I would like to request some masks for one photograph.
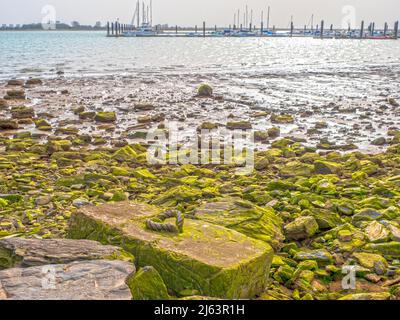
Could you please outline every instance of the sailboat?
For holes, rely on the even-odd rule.
[[[150,6],[151,7],[147,6],[147,12],[146,10],[144,2],[142,2],[142,22],[140,25],[140,4],[139,0],[138,0],[136,5],[136,9],[132,19],[131,25],[134,25],[137,20],[137,25],[136,29],[127,31],[122,34],[122,36],[127,37],[151,37],[157,35],[157,31],[152,26],[152,0],[150,0]]]

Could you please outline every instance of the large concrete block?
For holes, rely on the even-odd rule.
[[[145,225],[146,219],[155,217],[159,212],[157,208],[145,204],[124,202],[99,206],[92,206],[84,207],[71,217],[69,235],[74,239],[92,239],[107,244],[118,245],[134,255],[138,266],[153,266],[160,273],[168,288],[178,293],[185,291],[195,292],[202,295],[232,299],[241,298],[251,298],[265,290],[273,254],[273,249],[267,243],[250,238],[237,231],[203,221],[186,219],[183,233],[179,234],[152,231],[147,229]]]

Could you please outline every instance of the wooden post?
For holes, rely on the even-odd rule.
[[[364,36],[364,21],[361,22],[360,38],[361,40]]]
[[[114,37],[114,23],[111,23],[111,33]]]
[[[244,30],[242,29],[243,27],[242,23],[241,25],[240,23],[240,31]]]
[[[111,23],[107,22],[107,36],[110,36],[110,24]]]
[[[384,36],[388,35],[387,34],[388,25],[387,22],[385,22],[384,27]]]
[[[321,39],[325,38],[324,37],[324,20],[322,20],[321,23]]]
[[[398,39],[398,35],[399,21],[396,21],[394,28],[394,39]]]
[[[203,37],[207,36],[206,35],[206,24],[204,20],[203,25]]]
[[[290,33],[290,37],[292,37],[293,36],[294,26],[293,22],[291,22]]]
[[[198,28],[196,24],[195,26],[195,33],[199,32],[198,31]]]
[[[178,34],[178,26],[176,25],[175,29],[175,33]]]
[[[333,24],[331,24],[330,29],[330,31],[333,31]]]
[[[261,21],[261,26],[260,30],[261,32],[261,36],[263,33],[263,21]]]
[[[375,22],[372,23],[372,29],[371,27],[372,31],[371,29],[371,35],[374,36],[375,30]]]
[[[216,33],[217,29],[217,25],[215,25],[214,30]]]

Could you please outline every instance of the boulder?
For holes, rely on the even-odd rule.
[[[362,252],[357,252],[359,253],[354,253],[353,255],[357,260],[360,265],[365,268],[372,270],[376,273],[380,275],[383,275],[386,271],[388,267],[388,264],[385,258],[380,255]]]
[[[198,89],[198,96],[203,97],[211,97],[213,93],[213,90],[211,86],[207,84],[202,84]]]
[[[286,114],[272,114],[271,117],[271,121],[272,123],[283,124],[289,124],[294,123],[295,120],[294,120],[293,116]]]
[[[292,222],[288,224],[284,228],[285,234],[287,240],[301,240],[309,238],[313,236],[319,229],[318,224],[314,217],[310,216],[303,216],[305,217],[300,217],[296,219]]]
[[[9,86],[22,86],[24,85],[24,81],[22,80],[14,79],[12,79],[8,81],[7,84]]]
[[[14,90],[8,90],[6,93],[6,97],[5,95],[4,99],[9,100],[25,100],[26,98],[24,90],[16,89],[12,89]]]
[[[308,164],[303,163],[298,161],[291,161],[281,168],[280,172],[282,176],[287,178],[290,177],[302,176],[303,177],[309,177],[313,174],[314,170],[313,166]]]
[[[385,242],[389,240],[390,234],[389,230],[382,224],[376,221],[371,221],[365,229],[365,232],[370,242],[374,242],[376,243],[381,242]]]
[[[97,122],[108,123],[112,123],[116,121],[117,120],[115,112],[99,112],[95,114],[94,120]]]
[[[228,122],[226,126],[228,130],[245,130],[252,129],[252,126],[250,122],[246,121],[239,121],[237,122]]]
[[[338,300],[389,300],[391,296],[391,294],[387,292],[373,292],[369,293],[364,293],[350,294],[343,297]]]
[[[138,103],[134,105],[135,109],[135,110],[142,111],[150,111],[154,109],[154,105],[150,103]]]
[[[341,171],[341,165],[333,162],[323,161],[322,161],[319,160],[314,162],[314,169],[316,174],[328,175],[331,174],[339,174]]]
[[[26,82],[26,85],[30,86],[37,85],[42,85],[43,83],[43,81],[41,79],[37,78],[30,78],[32,79],[28,79]]]
[[[18,107],[13,107],[11,110],[12,118],[17,119],[21,119],[32,118],[35,116],[34,109],[31,107],[20,106]]]
[[[127,261],[122,261],[96,260],[94,261],[82,261],[66,264],[38,266],[25,268],[13,268],[0,271],[0,299],[19,300],[132,300],[130,289],[126,283],[128,278],[132,277],[135,271],[134,265]]]
[[[4,268],[19,267],[27,267],[51,264],[63,264],[81,260],[124,260],[133,262],[133,256],[120,248],[112,246],[105,246],[95,241],[83,240],[55,239],[48,239],[42,240],[32,239],[13,238],[0,240],[0,269]]]
[[[0,110],[8,108],[8,104],[7,100],[6,100],[2,98],[0,98]]]
[[[168,300],[169,298],[168,292],[163,280],[160,275],[154,267],[150,266],[147,266],[142,268],[132,277],[128,281],[128,283],[132,294],[133,300]]]
[[[264,291],[266,285],[273,254],[272,248],[266,243],[248,237],[236,231],[212,224],[205,221],[186,219],[183,228],[183,233],[178,234],[165,232],[158,232],[150,230],[146,227],[146,219],[156,219],[160,212],[157,208],[146,204],[133,202],[121,202],[108,205],[84,207],[71,216],[69,230],[69,237],[77,239],[96,239],[103,243],[118,245],[134,255],[139,267],[152,266],[157,269],[169,289],[176,293],[188,290],[196,290],[201,295],[211,296],[231,299],[250,298]]]
[[[15,120],[9,119],[0,119],[0,130],[13,130],[18,129],[18,124]]]
[[[195,217],[200,220],[219,225],[235,230],[253,238],[267,242],[276,249],[280,249],[284,238],[281,228],[283,223],[272,208],[262,208],[249,202],[234,198],[224,198],[213,202],[206,203],[197,208],[194,212]]]
[[[303,250],[296,253],[294,257],[295,260],[303,261],[306,260],[314,260],[318,262],[325,263],[329,263],[333,262],[333,257],[327,250],[323,249],[317,249],[315,250]]]

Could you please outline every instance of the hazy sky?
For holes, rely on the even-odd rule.
[[[314,12],[316,24],[324,17],[326,23],[340,25],[345,21],[351,20],[358,25],[362,19],[375,22],[380,25],[387,21],[392,25],[394,21],[400,19],[400,0],[394,0],[271,0],[153,0],[153,23],[165,23],[192,26],[196,24],[201,24],[204,19],[208,25],[227,25],[233,23],[233,16],[239,7],[241,11],[241,18],[246,4],[254,10],[254,22],[257,26],[260,22],[261,10],[271,6],[271,24],[286,27],[289,23],[292,14],[296,26],[302,26],[310,21],[310,15]],[[134,10],[136,0],[0,0],[0,24],[40,22],[45,14],[40,13],[45,5],[52,5],[56,10],[56,19],[69,23],[75,19],[82,23],[93,24],[97,21],[115,20],[117,18],[124,22],[129,22]],[[345,7],[349,5],[354,7],[354,15]],[[342,13],[344,8],[347,13]]]

